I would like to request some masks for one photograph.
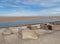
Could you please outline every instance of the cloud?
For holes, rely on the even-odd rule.
[[[45,9],[41,11],[31,11],[27,10],[17,11],[17,10],[9,12],[1,12],[0,14],[3,14],[1,15],[0,16],[60,16],[60,8],[51,8],[49,9]]]
[[[2,4],[8,3],[9,4],[14,4],[14,5],[22,3],[22,4],[29,5],[36,5],[44,7],[57,6],[59,6],[60,4],[60,0],[1,0],[0,2],[2,2]]]
[[[60,0],[0,0],[0,10],[1,8],[4,8],[4,11],[7,11],[8,9],[13,8],[11,9],[12,11],[8,11],[8,12],[2,12],[2,13],[0,12],[1,14],[3,14],[3,16],[39,16],[40,15],[40,16],[47,16],[47,15],[49,16],[50,14],[51,16],[58,16],[58,15],[60,16]],[[6,7],[5,9],[4,7]],[[54,7],[54,6],[56,6]],[[55,8],[56,7],[56,8]],[[15,9],[14,9],[15,8]],[[34,11],[33,11],[34,10]],[[36,11],[37,10],[37,11]]]
[[[60,0],[16,0],[16,2],[20,2],[28,5],[37,5],[45,7],[55,6],[60,5]],[[59,2],[59,3],[58,4],[58,2]]]
[[[51,16],[60,16],[60,8],[49,8],[51,9],[47,9],[40,11],[41,16],[42,15],[45,15],[48,16],[46,15]],[[38,13],[39,13],[39,12],[38,11]]]

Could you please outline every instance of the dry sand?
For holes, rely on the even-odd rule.
[[[19,17],[0,17],[0,22],[9,21],[20,20],[31,20],[42,19],[56,19],[60,20],[60,16],[24,16],[26,17],[21,16]]]

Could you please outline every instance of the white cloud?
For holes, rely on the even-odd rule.
[[[45,7],[54,6],[60,5],[58,2],[60,2],[60,0],[16,0],[16,2],[21,2],[25,4],[33,5],[37,5]]]
[[[59,5],[57,6],[60,6],[60,3],[57,2],[60,2],[60,0],[1,0],[1,2],[4,2],[6,3],[9,2],[17,4],[15,3],[21,3],[29,5],[36,5],[46,7],[55,6]],[[3,3],[3,4],[4,4],[5,3]],[[9,4],[10,3],[8,3],[8,4]]]
[[[60,17],[60,7],[58,8],[53,8],[45,9],[38,11],[31,11],[33,10],[29,11],[31,10],[28,11],[23,9],[27,7],[26,6],[16,5],[16,4],[21,2],[22,3],[28,5],[36,5],[46,7],[55,6],[59,6],[60,4],[57,2],[60,2],[60,0],[14,0],[16,1],[10,0],[2,0],[3,3],[1,5],[0,3],[0,8],[3,8],[4,6],[15,7],[20,8],[21,11],[12,10],[14,11],[12,12],[2,13],[0,14],[5,14],[6,17],[6,15],[11,16],[11,15],[14,16],[33,16],[42,15],[40,16],[47,15],[52,15],[50,16],[59,15]],[[11,1],[11,3],[7,3],[7,1]],[[4,2],[5,2],[6,3],[4,3]],[[12,4],[13,3],[15,4]],[[23,10],[21,10],[21,9],[22,9]]]
[[[47,15],[50,16],[48,15],[55,16],[60,16],[60,8],[49,8],[51,9],[47,9],[40,11],[41,16],[42,15]],[[38,11],[38,13],[39,13],[39,12]]]
[[[1,14],[3,14],[3,16],[60,16],[60,8],[50,8],[52,9],[47,9],[40,11],[26,11],[28,10],[16,11],[17,10],[9,12],[5,13],[7,12],[3,13],[5,12],[0,13]]]

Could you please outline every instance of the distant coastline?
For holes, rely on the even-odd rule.
[[[7,16],[4,17],[0,16],[0,22],[9,21],[21,20],[30,20],[41,19],[55,19],[60,20],[60,16],[19,16],[21,17],[17,16],[11,16],[5,17]]]

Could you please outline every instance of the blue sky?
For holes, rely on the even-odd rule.
[[[60,0],[0,0],[0,16],[60,16]]]

